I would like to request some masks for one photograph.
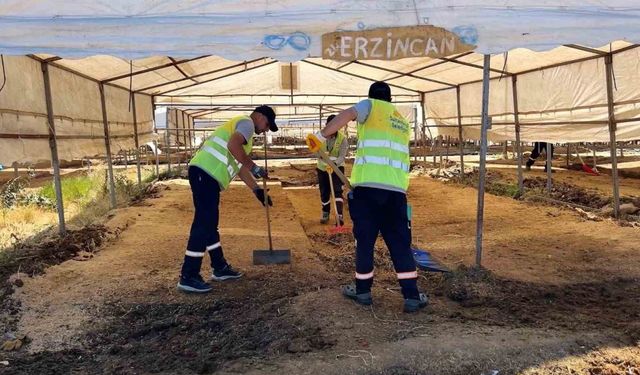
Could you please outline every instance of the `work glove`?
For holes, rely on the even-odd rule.
[[[311,133],[307,134],[306,139],[306,143],[308,147],[311,152],[316,153],[321,149],[322,145],[326,140],[326,139],[321,133],[321,131],[319,131],[313,134]]]
[[[326,171],[329,175],[333,174],[333,169],[332,167],[327,165],[326,170]]]
[[[259,179],[268,177],[268,175],[267,171],[263,168],[255,164],[254,165],[250,170],[254,178]]]
[[[256,188],[253,192],[256,197],[261,203],[264,207],[265,205],[265,190],[261,188]],[[266,198],[269,205],[269,206],[273,206],[273,204],[270,196],[267,194]]]

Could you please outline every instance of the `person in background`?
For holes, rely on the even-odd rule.
[[[331,209],[331,193],[330,178],[333,184],[337,211],[339,219],[339,225],[344,225],[343,214],[343,183],[334,171],[319,157],[316,170],[317,172],[322,208],[322,214],[320,222],[325,225],[329,220]],[[329,156],[329,157],[343,173],[345,160],[348,150],[348,142],[346,137],[340,130],[334,134],[328,136],[326,142],[322,145],[321,150]],[[336,116],[331,114],[327,119],[327,124]]]
[[[546,155],[547,146],[547,142],[535,142],[534,147],[526,163],[526,171],[530,171],[537,158],[541,155],[543,151]],[[553,158],[554,146],[553,144],[550,144],[551,152],[550,157],[551,160]],[[546,160],[544,170],[546,173],[547,169]]]

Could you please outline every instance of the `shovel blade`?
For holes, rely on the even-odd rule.
[[[327,231],[330,234],[349,233],[353,232],[351,227],[341,226],[336,226],[334,227],[328,228]]]
[[[256,265],[287,264],[291,264],[291,254],[290,250],[286,249],[287,250],[253,250],[253,264]]]
[[[451,271],[449,269],[441,264],[432,257],[429,252],[421,249],[416,248],[412,246],[411,250],[413,255],[416,262],[416,266],[420,269],[425,271],[434,272],[442,272],[446,273]]]

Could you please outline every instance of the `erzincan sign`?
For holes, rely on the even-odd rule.
[[[322,36],[322,57],[325,59],[341,61],[364,60],[394,60],[413,57],[442,57],[474,50],[475,46],[462,42],[457,35],[443,28],[427,25],[419,26],[384,28],[369,30],[337,32],[327,33]]]

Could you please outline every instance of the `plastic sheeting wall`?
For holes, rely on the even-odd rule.
[[[517,75],[518,110],[521,132],[521,140],[527,142],[541,141],[560,142],[609,142],[606,78],[604,57],[576,63]],[[617,141],[640,140],[640,50],[632,49],[613,56],[615,117],[617,122]],[[507,76],[500,79],[491,79],[489,112],[492,122],[487,139],[494,141],[515,140],[515,128],[512,77]],[[455,88],[425,95],[428,123],[437,127],[430,129],[434,133],[458,138],[458,126],[456,92]],[[460,85],[460,94],[463,135],[464,139],[480,139],[482,83]]]
[[[187,146],[191,146],[192,142],[190,134],[192,134],[188,130],[193,128],[192,119],[187,113],[181,110],[173,108],[169,108],[167,112],[167,129],[169,140],[171,145]]]
[[[40,62],[28,57],[4,57],[7,80],[5,87],[0,93],[0,164],[10,165],[14,162],[25,163],[35,163],[50,160],[50,153],[48,135],[48,124],[43,75]],[[57,139],[59,159],[66,161],[105,154],[104,130],[99,88],[98,83],[49,65],[52,102]],[[112,153],[116,153],[120,150],[135,148],[133,124],[133,114],[129,106],[129,91],[105,85],[105,97],[110,133]],[[140,145],[152,138],[153,128],[153,116],[151,96],[138,94],[135,98]]]

